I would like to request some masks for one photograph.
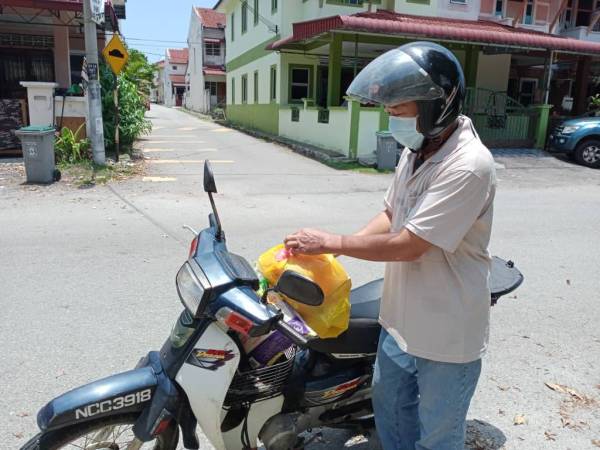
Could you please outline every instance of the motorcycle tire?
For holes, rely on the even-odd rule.
[[[56,450],[63,449],[67,450],[84,448],[91,443],[96,448],[115,450],[122,450],[127,448],[134,436],[131,430],[137,418],[137,415],[118,415],[94,420],[73,426],[38,434],[24,445],[20,450]],[[168,429],[157,437],[154,441],[143,443],[139,450],[176,450],[179,438],[178,428],[174,422]],[[125,433],[129,440],[123,441]],[[86,443],[78,446],[77,441]],[[90,443],[89,439],[94,439]]]

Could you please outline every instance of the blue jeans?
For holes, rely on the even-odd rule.
[[[438,362],[410,355],[401,350],[392,336],[382,329],[374,371],[372,397],[377,431],[384,450],[463,450],[465,440],[466,416],[481,370],[481,359],[463,364]]]

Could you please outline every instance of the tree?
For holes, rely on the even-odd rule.
[[[121,76],[125,78],[136,86],[138,91],[144,100],[145,102],[149,97],[151,89],[155,87],[153,82],[155,69],[155,65],[148,62],[146,55],[135,49],[128,49],[129,57],[127,64]]]

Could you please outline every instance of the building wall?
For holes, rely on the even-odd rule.
[[[227,116],[232,122],[245,127],[275,134],[278,134],[278,103],[282,97],[280,80],[281,66],[279,54],[272,52],[239,68],[226,72]],[[276,102],[271,102],[270,95],[270,72],[273,65],[277,70],[277,85]],[[247,78],[247,101],[242,103],[242,78],[245,74]],[[258,101],[255,103],[254,72],[258,72]],[[235,88],[232,88],[232,83],[235,83]]]
[[[187,40],[189,51],[188,69],[189,79],[189,91],[186,100],[186,108],[196,111],[203,112],[204,89],[203,61],[202,55],[203,51],[202,38],[203,40],[203,32],[200,20],[194,8],[192,8],[188,36]]]
[[[438,10],[442,5],[438,6],[438,2],[442,2],[446,0],[396,0],[394,10],[399,13],[406,14],[428,16],[435,16]]]
[[[465,3],[461,3],[454,0],[437,0],[436,16],[441,17],[469,20],[476,20],[479,18],[481,1],[472,1],[466,0]]]
[[[506,91],[508,84],[509,74],[511,62],[511,54],[490,55],[486,55],[480,52],[479,55],[476,83],[476,87],[498,91]]]

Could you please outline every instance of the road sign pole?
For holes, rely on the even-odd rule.
[[[119,89],[118,84],[118,76],[116,73],[114,76],[114,93],[115,115],[115,161],[118,162],[119,160],[120,145],[119,138],[120,140],[119,131],[120,116],[119,113],[119,102],[118,93]]]
[[[97,37],[96,24],[92,21],[91,6],[90,0],[83,0],[85,44],[86,56],[89,83],[87,95],[88,97],[88,115],[90,135],[89,137],[92,148],[93,159],[96,164],[105,165],[106,161],[103,127],[101,95],[101,89],[99,79]]]

